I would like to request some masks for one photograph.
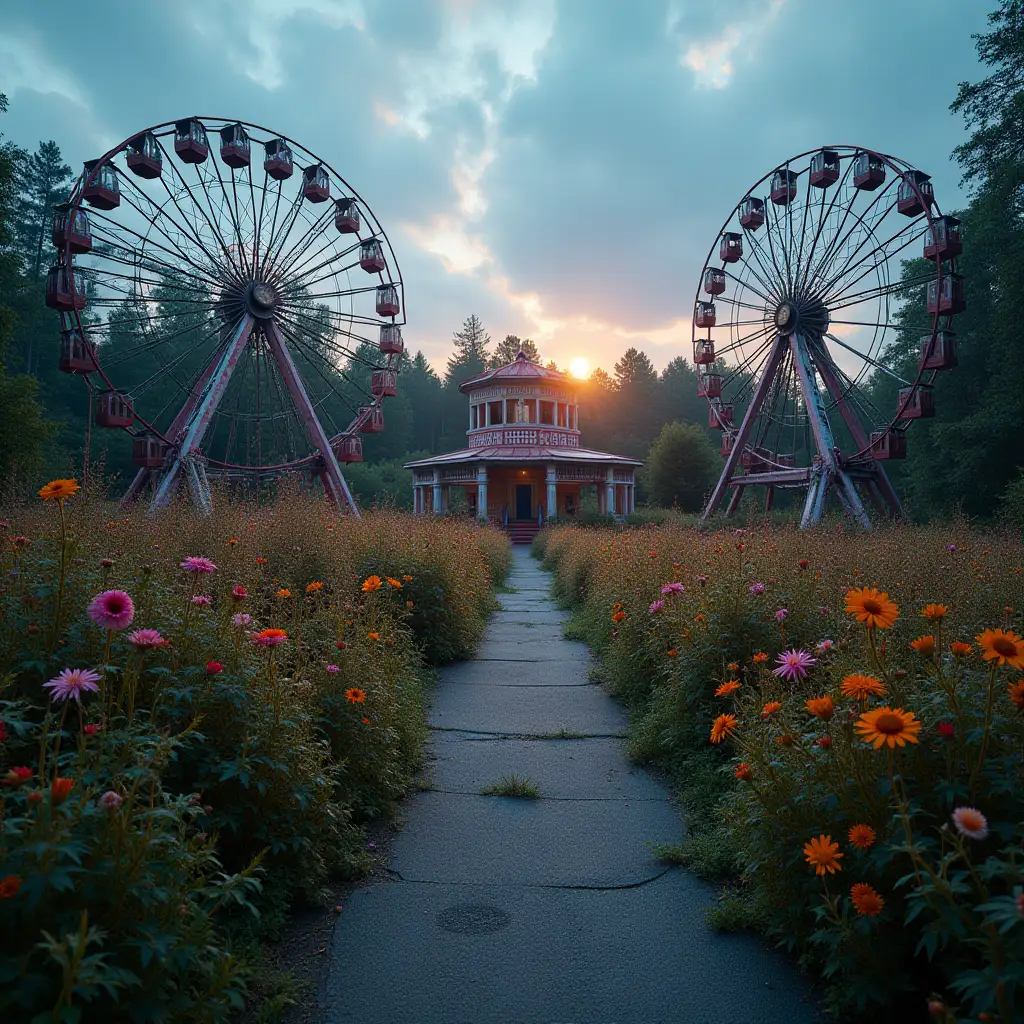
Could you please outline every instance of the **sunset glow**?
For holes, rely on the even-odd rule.
[[[580,379],[587,379],[590,374],[590,365],[588,360],[583,357],[577,357],[571,360],[569,368],[571,374]]]

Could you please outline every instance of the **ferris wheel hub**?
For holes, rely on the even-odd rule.
[[[796,306],[793,302],[786,300],[777,307],[774,318],[776,327],[780,333],[785,334],[792,333],[797,327],[799,320],[799,314]]]
[[[247,288],[245,293],[246,303],[251,314],[255,317],[265,319],[272,317],[274,310],[279,301],[279,295],[274,287],[262,281],[253,281]]]

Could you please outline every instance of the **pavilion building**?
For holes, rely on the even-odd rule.
[[[514,539],[527,539],[545,519],[571,516],[580,508],[581,488],[595,485],[600,512],[620,517],[635,510],[635,469],[641,461],[581,447],[578,408],[575,384],[570,375],[530,362],[522,351],[512,363],[485,372],[461,383],[460,390],[470,398],[466,449],[405,464],[413,471],[414,511],[441,513],[448,509],[451,487],[463,488],[471,514],[506,525]]]

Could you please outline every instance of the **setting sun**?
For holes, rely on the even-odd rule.
[[[590,365],[588,360],[583,357],[578,357],[571,360],[569,368],[571,374],[580,379],[587,379],[590,374]]]

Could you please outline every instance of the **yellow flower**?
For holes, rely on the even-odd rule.
[[[402,583],[398,580],[391,577],[387,577],[387,583],[391,586],[396,589],[402,589]]]
[[[71,497],[79,491],[80,487],[75,479],[56,479],[51,481],[38,491],[39,495],[44,502],[56,500],[61,502]]]
[[[936,603],[929,603],[921,611],[922,616],[933,621],[938,621],[945,617],[948,612],[947,606]]]
[[[308,584],[305,589],[307,594],[315,593],[321,590],[324,586],[323,582],[315,581]]]
[[[881,592],[874,588],[849,588],[845,601],[846,611],[851,614],[870,629],[890,629],[899,615],[898,606],[889,598],[887,593]]]
[[[718,687],[715,692],[715,696],[722,697],[728,696],[742,687],[738,680],[729,680]]]
[[[855,824],[848,830],[848,838],[851,844],[860,849],[868,849],[873,845],[876,839],[876,835],[875,831],[871,826],[864,824]]]
[[[838,862],[844,855],[839,852],[839,843],[832,843],[831,836],[822,834],[805,844],[803,850],[807,862],[814,867],[817,875],[823,876],[827,873],[832,874],[842,870]]]
[[[1024,669],[1024,642],[1019,635],[1011,631],[1006,631],[997,628],[985,630],[975,638],[982,649],[984,660],[993,662],[999,666],[1007,665],[1016,669]]]
[[[380,589],[383,583],[378,575],[370,575],[363,583],[361,588],[363,592],[372,592]]]
[[[717,716],[713,723],[710,736],[711,743],[716,744],[720,743],[725,739],[731,736],[738,726],[737,716],[733,714],[724,714]]]
[[[811,698],[806,701],[806,709],[814,716],[824,721],[829,721],[834,713],[834,704],[831,697],[827,695],[819,698]]]
[[[882,896],[867,883],[856,883],[851,887],[850,894],[851,901],[859,914],[865,916],[875,916],[879,914],[885,905],[885,901]]]
[[[843,696],[863,701],[872,696],[882,696],[886,691],[886,685],[879,680],[871,676],[863,674],[850,674],[843,679],[841,685],[841,692]]]
[[[902,747],[908,742],[916,744],[919,740],[917,735],[921,727],[921,722],[915,718],[913,713],[885,706],[861,714],[855,726],[863,742],[872,744],[876,750],[884,745],[891,749],[897,746]]]

